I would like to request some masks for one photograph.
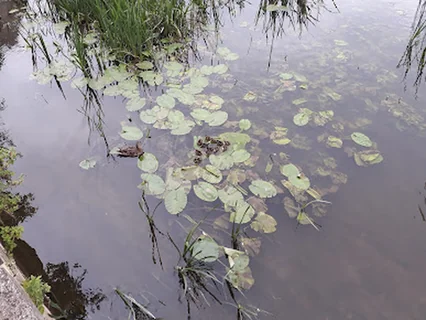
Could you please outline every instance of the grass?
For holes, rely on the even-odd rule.
[[[32,276],[31,277],[25,280],[22,284],[25,290],[28,294],[42,315],[44,312],[44,308],[43,304],[44,300],[44,297],[46,293],[50,292],[50,286],[42,281],[40,276],[36,277]]]
[[[197,33],[200,26],[199,21],[206,17],[205,13],[207,8],[204,0],[193,0],[189,1],[183,0],[100,0],[50,0],[50,7],[54,9],[60,19],[75,22],[81,27],[92,28],[99,32],[102,41],[108,48],[117,49],[116,53],[138,58],[144,56],[151,55],[155,49],[168,43],[185,41]]]

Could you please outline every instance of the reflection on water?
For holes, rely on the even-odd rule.
[[[339,4],[340,15],[331,1],[322,13],[320,24],[313,6],[299,0],[284,11],[283,2],[263,1],[246,6],[230,25],[226,18],[220,40],[241,58],[229,63],[230,73],[222,78],[212,78],[209,93],[221,95],[227,101],[222,108],[229,113],[228,130],[239,131],[241,118],[250,119],[251,126],[247,131],[253,137],[246,147],[256,160],[246,174],[234,173],[234,179],[243,185],[246,179],[278,179],[280,165],[290,161],[304,168],[297,178],[309,177],[313,189],[332,202],[326,215],[322,209],[307,209],[309,215],[323,226],[320,233],[310,226],[296,228],[297,223],[289,219],[281,201],[288,197],[301,204],[307,203],[306,195],[292,194],[291,188],[281,189],[278,197],[254,203],[276,219],[276,233],[260,235],[246,225],[235,238],[215,226],[222,222],[229,224],[229,219],[218,220],[224,213],[221,206],[212,210],[196,197],[190,195],[186,212],[196,219],[204,219],[200,229],[212,236],[222,246],[234,248],[250,244],[250,267],[255,282],[245,296],[215,281],[201,282],[215,297],[203,290],[193,291],[199,281],[184,285],[205,270],[198,265],[192,266],[199,273],[181,272],[187,265],[168,238],[167,232],[179,248],[192,224],[183,218],[169,215],[161,203],[155,215],[144,208],[145,218],[138,205],[140,172],[131,158],[108,162],[103,158],[102,139],[93,139],[93,146],[86,146],[87,126],[73,110],[82,103],[81,96],[63,83],[64,100],[56,90],[22,81],[31,71],[31,61],[16,75],[12,70],[29,56],[11,53],[0,76],[0,85],[11,88],[25,84],[28,106],[22,106],[21,99],[5,91],[8,107],[6,119],[18,147],[24,155],[17,170],[27,173],[26,190],[36,191],[34,200],[40,211],[26,224],[25,238],[37,248],[43,261],[79,261],[90,271],[71,276],[72,268],[67,263],[46,267],[46,276],[53,275],[59,291],[71,287],[74,291],[67,295],[77,302],[71,309],[82,318],[118,318],[124,316],[103,302],[100,291],[86,291],[81,279],[86,278],[87,286],[101,287],[111,301],[117,301],[112,289],[118,286],[144,305],[153,314],[168,319],[183,319],[188,316],[188,308],[193,319],[293,318],[352,319],[421,319],[426,307],[422,266],[426,263],[423,255],[424,225],[419,215],[419,193],[424,181],[425,154],[419,146],[424,145],[425,113],[421,108],[424,98],[419,90],[419,100],[415,101],[411,92],[404,93],[394,67],[406,43],[414,11],[383,2],[368,4],[342,0]],[[189,137],[173,137],[153,128],[144,145],[145,152],[156,153],[160,165],[193,162],[193,136],[219,135],[221,128],[195,127]],[[131,118],[131,124],[140,125],[139,117],[130,111],[122,112],[122,99],[98,96],[103,133],[114,145],[118,142],[119,120]],[[364,132],[371,140],[362,142],[384,157],[382,162],[363,168],[376,160],[351,138],[352,132]],[[98,155],[96,169],[85,172],[78,167],[79,160]],[[154,101],[162,87],[151,86],[145,92]],[[264,45],[265,33],[274,38],[273,53]],[[147,204],[153,211],[159,200],[147,196]],[[183,294],[198,303],[180,303],[177,298]],[[317,23],[300,37],[299,23],[305,29],[312,21]],[[207,51],[203,62],[216,61]],[[48,105],[35,99],[41,92]],[[162,264],[153,265],[152,257],[159,261],[161,253]],[[358,155],[358,162],[349,156]]]

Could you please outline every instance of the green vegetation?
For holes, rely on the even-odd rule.
[[[85,27],[90,31],[97,32],[93,35],[96,42],[98,36],[106,47],[117,50],[117,54],[138,58],[143,56],[150,55],[157,49],[173,42],[175,48],[181,47],[175,43],[183,43],[199,33],[203,26],[200,22],[205,22],[207,6],[205,0],[193,0],[189,1],[179,0],[94,0],[90,1],[84,0],[49,0],[60,19]]]
[[[4,227],[0,227],[0,236],[6,250],[9,255],[12,255],[13,251],[16,247],[16,240],[21,238],[21,236],[24,230],[22,226],[17,226],[9,227],[11,226],[8,226]]]
[[[43,315],[44,311],[44,307],[43,305],[44,299],[44,297],[46,293],[50,292],[50,286],[42,281],[40,276],[36,277],[32,276],[31,277],[25,280],[22,284],[25,290],[38,309]]]

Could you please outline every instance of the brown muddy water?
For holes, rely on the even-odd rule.
[[[256,168],[262,178],[266,177],[264,169],[270,153],[286,152],[294,163],[306,168],[323,153],[336,159],[338,170],[348,176],[347,183],[323,198],[332,202],[324,217],[314,219],[322,226],[319,232],[310,226],[299,226],[284,210],[282,199],[289,191],[267,200],[269,212],[277,221],[277,232],[260,236],[262,243],[260,253],[249,262],[256,283],[240,297],[242,303],[268,311],[259,315],[258,319],[316,319],[320,320],[349,319],[424,319],[426,312],[426,280],[424,273],[426,262],[426,227],[418,208],[425,212],[426,136],[416,125],[407,125],[388,110],[386,101],[404,101],[404,109],[426,118],[426,87],[412,88],[412,77],[403,82],[403,70],[395,69],[407,43],[418,1],[362,1],[338,0],[338,9],[321,10],[318,20],[300,33],[285,25],[286,34],[274,39],[271,52],[272,36],[266,37],[261,24],[255,27],[257,3],[247,4],[232,20],[227,20],[219,33],[224,45],[239,55],[240,59],[228,62],[234,88],[221,92],[219,86],[210,90],[224,98],[230,121],[246,118],[268,135],[256,137],[262,151]],[[174,268],[178,259],[176,251],[166,237],[158,236],[164,269],[152,262],[150,233],[145,217],[139,209],[140,189],[140,170],[131,159],[107,159],[104,142],[95,131],[90,135],[87,120],[79,110],[83,103],[83,96],[67,83],[63,84],[65,99],[55,85],[40,85],[29,79],[33,69],[30,55],[16,31],[3,26],[0,36],[1,45],[0,94],[7,107],[1,116],[11,138],[23,157],[16,162],[15,171],[26,176],[20,192],[34,194],[33,206],[39,209],[25,224],[23,240],[35,249],[45,268],[67,262],[75,279],[86,270],[80,285],[80,303],[74,319],[123,319],[127,316],[113,290],[118,287],[146,304],[151,312],[164,319],[187,319],[187,304],[178,300],[181,291]],[[361,131],[376,143],[384,160],[372,166],[360,167],[342,149],[328,148],[316,138],[327,130],[323,127],[295,126],[292,119],[300,107],[316,110],[331,109],[345,128],[343,143],[354,147],[348,136],[354,131]],[[137,113],[126,112],[122,99],[104,96],[103,105],[106,137],[112,147],[120,142],[120,121],[130,117],[132,122],[144,127]],[[162,165],[179,149],[191,150],[193,135],[219,132],[206,126],[185,140],[170,136],[168,150],[162,148],[165,132],[154,129],[144,148],[155,154]],[[200,307],[192,307],[192,319],[236,319],[236,312],[227,294],[217,294],[223,305],[207,298],[209,305],[200,297]],[[274,126],[283,126],[311,141],[311,150],[273,144],[268,137]],[[170,215],[161,204],[155,218],[158,229],[171,234],[177,243],[182,243],[186,234],[177,222],[187,225],[185,218]],[[307,90],[286,91],[278,99],[273,97],[275,86],[268,81],[280,79],[278,74],[291,71],[308,78]],[[191,193],[186,213],[197,220],[203,217],[203,202]],[[317,100],[315,95],[327,86],[341,95],[340,99]],[[79,161],[94,156],[98,162],[94,170],[81,170]],[[59,298],[70,304],[76,296],[64,294],[70,288],[65,281]],[[12,6],[3,1],[0,5],[3,21]],[[250,90],[258,96],[257,101],[246,101],[242,98]],[[305,96],[308,101],[301,106],[292,105],[292,101]],[[324,178],[311,176],[311,184],[320,186]],[[212,211],[207,220],[212,221],[222,213]],[[217,241],[230,247],[229,239],[221,238]],[[153,208],[158,200],[148,197],[148,201]],[[208,57],[201,63],[209,64]]]

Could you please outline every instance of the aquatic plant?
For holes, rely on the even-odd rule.
[[[156,317],[149,311],[149,310],[134,298],[131,295],[123,293],[122,291],[116,288],[115,290],[114,288],[115,293],[118,295],[125,305],[128,310],[129,310],[129,314],[128,319],[139,320],[151,320],[160,319]]]
[[[10,255],[12,255],[13,251],[16,247],[17,246],[16,241],[16,240],[20,239],[24,230],[25,229],[21,226],[8,226],[4,227],[0,227],[0,234],[1,240],[4,246],[5,246],[6,252]]]
[[[22,285],[38,309],[43,315],[44,311],[44,307],[43,305],[45,294],[50,292],[50,286],[42,281],[41,276],[36,277],[32,275],[27,279],[23,281]]]

